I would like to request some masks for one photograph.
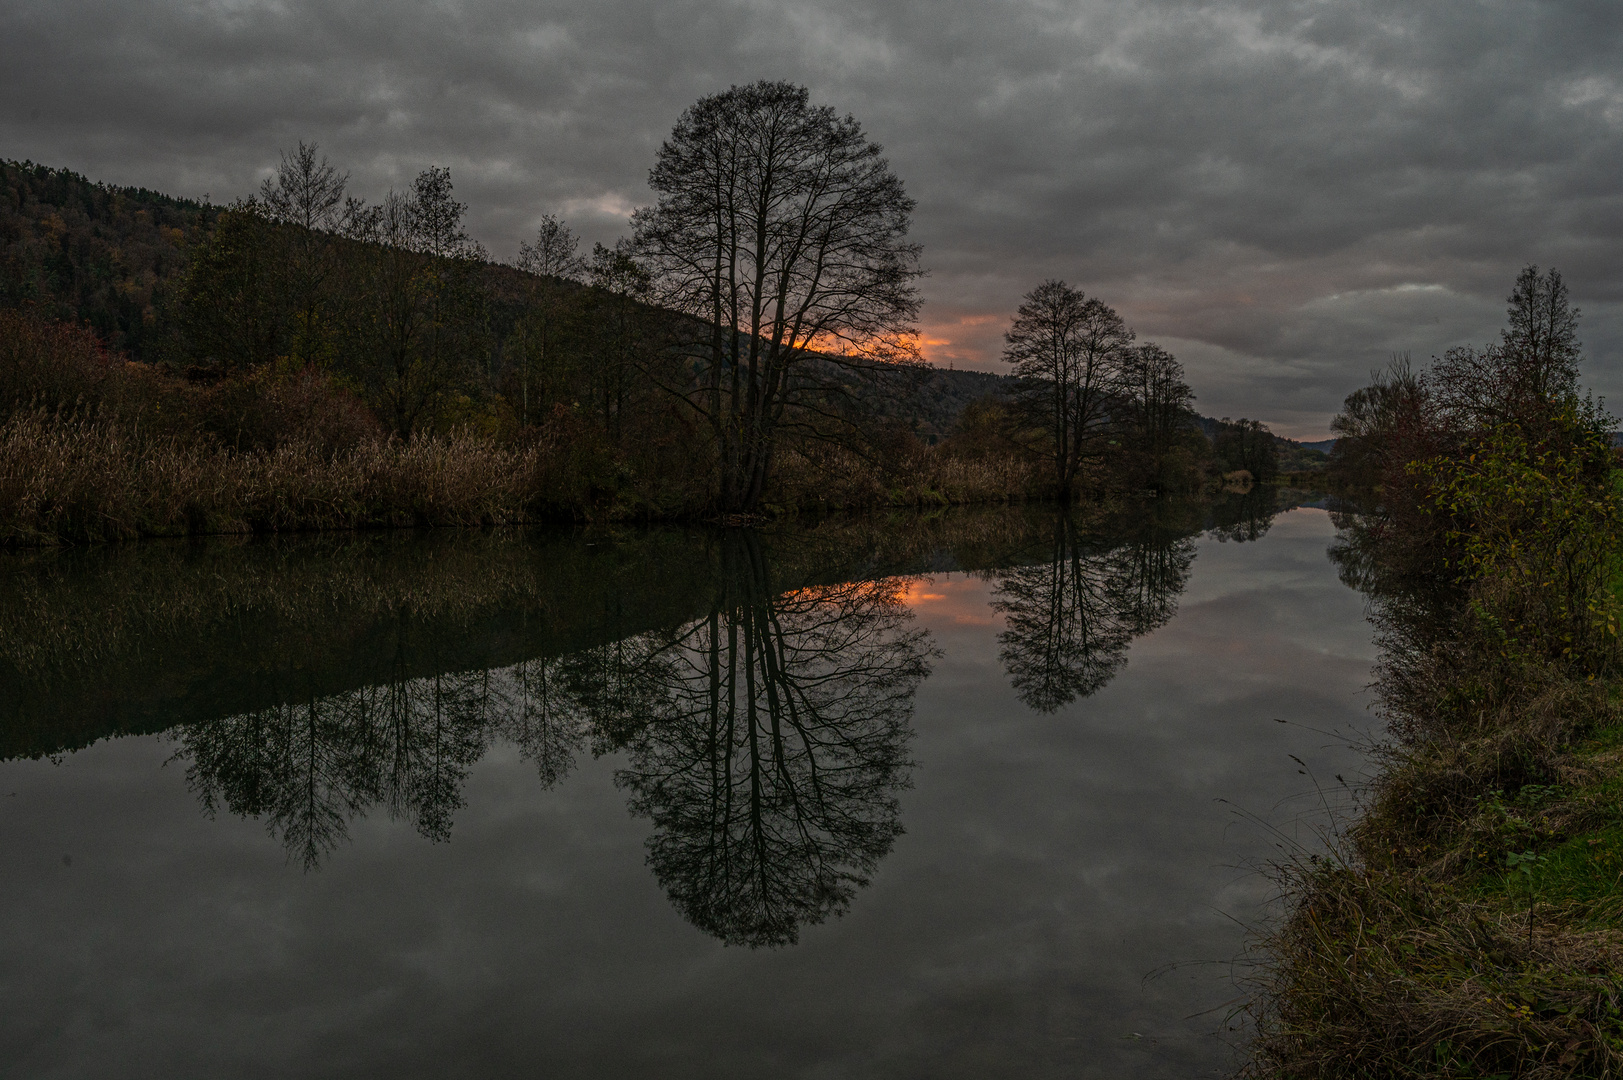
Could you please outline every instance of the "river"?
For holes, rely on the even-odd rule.
[[[1074,521],[1040,509],[825,525],[792,533],[685,530],[333,537],[8,555],[0,565],[0,1057],[15,1077],[1169,1077],[1227,1076],[1244,1057],[1244,1026],[1230,1017],[1245,973],[1246,928],[1267,918],[1273,889],[1264,864],[1316,839],[1359,775],[1373,647],[1361,597],[1341,584],[1325,553],[1336,532],[1326,510],[1160,508]]]

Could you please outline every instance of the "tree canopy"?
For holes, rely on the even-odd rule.
[[[696,345],[697,378],[692,386],[673,387],[710,425],[719,455],[719,504],[726,511],[750,511],[759,503],[781,430],[829,414],[830,380],[818,377],[819,369],[912,358],[911,334],[918,307],[919,247],[906,239],[913,204],[882,154],[854,118],[811,103],[806,88],[764,80],[703,98],[685,111],[659,152],[649,182],[659,199],[633,216],[634,252],[647,263],[658,302],[691,316],[707,328]]]

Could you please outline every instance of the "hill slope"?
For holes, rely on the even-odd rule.
[[[206,236],[219,212],[216,207],[143,189],[95,183],[75,173],[28,162],[0,161],[0,307],[33,306],[50,317],[89,325],[110,347],[150,360],[164,302],[184,274],[189,248]]]

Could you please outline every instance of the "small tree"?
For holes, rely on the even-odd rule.
[[[1437,424],[1458,431],[1481,431],[1509,421],[1536,429],[1578,398],[1578,365],[1582,348],[1576,337],[1578,310],[1569,306],[1567,290],[1559,272],[1553,269],[1540,276],[1537,266],[1529,265],[1520,272],[1508,301],[1508,323],[1497,346],[1453,348],[1436,361],[1425,379],[1438,408]]]
[[[431,168],[418,176],[409,194],[391,191],[379,206],[355,216],[353,238],[361,242],[357,254],[356,309],[350,321],[357,338],[354,351],[361,362],[361,375],[376,405],[396,434],[405,439],[439,411],[448,393],[461,381],[471,356],[479,306],[484,298],[476,272],[485,260],[485,251],[468,237],[461,222],[466,207],[453,198],[448,169]]]
[[[1125,388],[1126,368],[1134,335],[1114,309],[1059,280],[1046,281],[1027,294],[1005,339],[1004,359],[1024,382],[1023,400],[1050,436],[1056,491],[1063,500],[1072,495],[1082,464],[1105,453],[1113,403]]]
[[[566,341],[581,305],[579,285],[586,273],[586,261],[579,255],[579,239],[562,220],[548,213],[542,218],[534,243],[521,243],[517,267],[532,277],[524,312],[514,327],[508,345],[515,361],[519,383],[519,417],[522,424],[532,423],[532,396],[536,404],[545,407],[546,399],[559,392],[565,380],[568,353]],[[532,384],[538,392],[532,395]]]
[[[656,301],[692,317],[700,331],[695,347],[698,364],[670,389],[700,415],[713,433],[719,462],[718,503],[725,512],[751,512],[760,502],[779,440],[787,429],[809,430],[836,411],[828,407],[829,396],[849,388],[848,373],[914,357],[911,335],[919,303],[915,286],[919,248],[906,240],[913,205],[875,143],[869,142],[856,119],[810,103],[807,90],[784,82],[762,81],[703,98],[685,112],[659,151],[649,182],[659,201],[633,215],[635,253],[650,268]]]
[[[1348,395],[1339,414],[1332,420],[1331,429],[1336,437],[1327,468],[1340,484],[1369,490],[1402,474],[1402,465],[1410,459],[1427,456],[1430,450],[1412,453],[1417,437],[1423,437],[1431,407],[1426,382],[1411,368],[1408,353],[1395,354],[1385,371],[1373,371],[1371,384]]]
[[[635,372],[646,369],[651,336],[646,303],[650,287],[649,273],[622,245],[611,249],[599,243],[595,245],[589,271],[593,294],[592,312],[595,337],[589,380],[594,404],[602,416],[604,432],[613,444],[620,444],[626,411],[634,391]]]
[[[1185,380],[1181,364],[1166,350],[1152,343],[1146,343],[1127,352],[1124,366],[1123,397],[1130,436],[1143,460],[1143,467],[1150,483],[1158,488],[1168,482],[1169,461],[1174,450],[1194,429],[1193,391]]]
[[[1219,422],[1214,445],[1215,454],[1232,470],[1245,470],[1258,483],[1270,483],[1278,473],[1278,452],[1275,438],[1269,429],[1259,421],[1244,419],[1233,421],[1226,417]]]
[[[345,221],[347,174],[339,174],[324,156],[317,159],[317,145],[300,141],[294,153],[283,152],[276,176],[262,181],[258,203],[267,219],[281,225],[277,254],[284,265],[280,277],[292,315],[290,355],[304,365],[327,360],[333,337],[326,323],[331,304],[327,290],[338,269],[339,255],[335,247],[333,234],[341,230]]]
[[[175,325],[181,355],[188,361],[223,371],[247,371],[271,362],[285,353],[289,339],[287,314],[275,260],[269,256],[274,228],[255,199],[239,200],[223,211],[207,241],[192,255],[175,306]]]

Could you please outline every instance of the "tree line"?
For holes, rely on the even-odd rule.
[[[1049,279],[1026,294],[1005,336],[1003,359],[1012,369],[1012,385],[1001,408],[984,409],[970,418],[984,437],[998,438],[1046,461],[1052,490],[1062,500],[1116,483],[1163,492],[1193,492],[1225,474],[1240,483],[1273,482],[1279,470],[1278,441],[1259,420],[1218,421],[1209,439],[1194,408],[1195,397],[1182,366],[1170,352],[1152,342],[1141,342],[1116,309],[1063,281]]]
[[[189,397],[146,380],[136,398],[169,397],[169,416],[191,415],[200,434],[235,453],[273,453],[283,446],[313,447],[329,458],[365,443],[460,434],[539,453],[548,489],[500,516],[512,521],[540,507],[654,514],[752,515],[797,506],[1070,497],[1112,490],[1196,491],[1228,473],[1267,482],[1275,471],[1273,439],[1255,422],[1224,423],[1214,444],[1199,431],[1182,366],[1158,345],[1139,344],[1114,309],[1058,281],[1029,293],[1007,337],[1012,379],[959,416],[938,447],[921,444],[909,409],[931,378],[917,351],[920,250],[908,237],[914,202],[862,126],[788,83],[763,81],[705,97],[682,114],[649,172],[655,201],[632,216],[628,237],[587,251],[565,221],[546,214],[511,266],[499,264],[471,237],[448,170],[433,166],[374,203],[355,197],[346,174],[302,141],[254,195],[220,208],[155,203],[149,193],[127,193],[111,201],[120,223],[106,275],[77,285],[27,202],[50,186],[34,173],[17,173],[15,231],[31,237],[8,248],[7,301],[77,318],[118,295],[141,300],[139,316],[113,318],[108,335],[197,390]],[[94,377],[98,400],[110,400],[129,379]],[[46,400],[19,377],[13,403]]]
[[[1581,388],[1577,314],[1560,273],[1528,266],[1515,278],[1498,341],[1448,350],[1421,369],[1402,356],[1349,397],[1336,421],[1331,468],[1344,493],[1332,555],[1346,583],[1367,593],[1381,651],[1373,690],[1387,727],[1377,763],[1334,853],[1286,867],[1285,915],[1269,933],[1250,1011],[1257,1026],[1256,1076],[1608,1075],[1618,1061],[1611,996],[1617,985],[1618,959],[1594,943],[1617,940],[1618,847],[1615,806],[1620,640],[1619,474],[1610,415]],[[1507,1001],[1527,1003],[1505,1020]]]

